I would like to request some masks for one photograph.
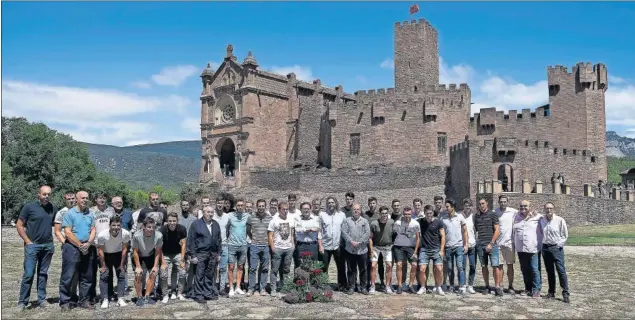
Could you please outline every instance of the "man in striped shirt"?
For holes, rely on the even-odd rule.
[[[270,253],[268,233],[268,227],[273,217],[266,212],[266,200],[260,198],[256,203],[256,213],[251,215],[247,221],[247,234],[251,241],[249,245],[250,252],[249,267],[249,286],[248,295],[253,295],[256,288],[256,272],[260,269],[258,279],[260,295],[265,297],[267,294],[265,288],[267,280],[267,276],[269,271],[270,257]]]
[[[557,272],[563,296],[563,302],[569,303],[569,294],[567,277],[564,258],[564,245],[568,237],[568,231],[566,221],[561,217],[555,214],[555,207],[553,203],[547,202],[544,206],[544,215],[540,222],[544,237],[543,239],[542,252],[543,258],[548,279],[548,293],[544,299],[553,299],[555,296],[555,279],[554,264]]]

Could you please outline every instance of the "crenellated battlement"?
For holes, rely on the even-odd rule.
[[[423,27],[430,28],[434,29],[432,25],[426,20],[424,19],[421,19],[417,20],[408,20],[401,22],[395,22],[395,28],[401,29],[410,28],[419,28]]]
[[[478,122],[482,125],[492,125],[499,121],[508,122],[514,121],[521,122],[535,121],[541,119],[550,117],[550,105],[546,105],[537,108],[532,113],[532,110],[528,108],[523,109],[519,111],[517,110],[510,110],[506,112],[502,110],[497,110],[494,108],[481,108],[479,113],[474,113],[474,117],[470,117],[470,126],[475,126]]]
[[[425,87],[425,92],[463,92],[470,89],[467,83],[460,83],[457,88],[457,84],[447,84],[429,85]]]
[[[565,83],[575,82],[581,89],[606,90],[608,86],[608,78],[606,66],[602,63],[598,63],[594,65],[590,62],[579,62],[571,67],[571,72],[565,67],[560,65],[552,66],[547,66],[548,84],[551,92],[555,93],[559,92],[559,88],[554,86],[559,86]]]
[[[359,90],[355,92],[355,96],[361,99],[366,97],[387,96],[394,96],[395,92],[395,88],[379,88],[381,89],[360,90]]]

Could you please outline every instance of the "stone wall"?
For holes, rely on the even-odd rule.
[[[556,210],[556,214],[560,215],[565,218],[569,226],[579,225],[594,224],[606,225],[611,224],[630,224],[635,223],[635,202],[630,201],[607,199],[601,199],[577,195],[560,195],[548,193],[538,194],[504,193],[509,199],[510,206],[517,208],[522,200],[526,200],[530,201],[532,209],[541,212],[544,204],[549,201],[554,203]],[[490,208],[496,208],[499,194],[490,194],[478,194],[477,199],[485,198],[488,201]]]

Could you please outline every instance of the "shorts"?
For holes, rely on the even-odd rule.
[[[422,248],[419,252],[419,259],[418,263],[421,265],[427,265],[430,260],[433,260],[433,264],[436,265],[443,265],[443,260],[440,255],[440,249],[428,249]]]
[[[415,262],[416,264],[416,260],[411,257],[414,255],[414,247],[397,246],[393,246],[394,254],[395,255],[394,260],[397,262],[402,262],[407,261],[411,263]]]
[[[229,265],[233,265],[237,263],[239,265],[243,265],[246,263],[247,257],[247,246],[240,246],[228,245],[228,263]]]
[[[488,258],[492,267],[498,267],[500,263],[499,262],[499,249],[497,245],[492,245],[492,249],[490,253],[486,252],[487,245],[481,245],[477,244],[475,248],[479,260],[482,267],[488,267]]]
[[[139,257],[140,262],[143,272],[151,270],[154,268],[155,257],[154,253],[153,255],[145,257]]]
[[[371,258],[371,262],[377,262],[379,259],[379,255],[383,256],[383,261],[386,262],[392,262],[392,246],[376,246],[378,247],[373,247],[373,253]]]
[[[512,248],[503,246],[499,246],[499,259],[501,259],[502,264],[514,264],[515,262],[515,250]]]

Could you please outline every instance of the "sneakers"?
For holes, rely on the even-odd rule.
[[[26,310],[27,306],[26,305],[22,303],[18,303],[17,308],[21,311],[22,311]],[[62,307],[64,306],[63,304]]]
[[[409,293],[414,294],[418,293],[417,292],[417,290],[413,287],[415,286],[410,286],[409,289]]]
[[[394,291],[389,287],[391,286],[387,286],[385,289],[385,293],[388,294],[394,294]]]
[[[423,287],[422,287],[418,290],[417,294],[419,295],[423,295],[422,294],[426,293],[426,289]]]
[[[137,298],[137,299],[136,303],[135,303],[137,307],[142,307],[145,303],[145,298],[141,297]]]
[[[170,297],[170,300],[174,300],[177,299],[177,295],[173,293],[172,293]]]
[[[371,294],[375,294],[376,293],[375,286],[371,286],[369,292],[367,293]]]
[[[502,288],[496,288],[495,291],[495,296],[503,296],[503,292]]]
[[[245,295],[245,293],[239,286],[234,290],[235,292],[235,294],[244,295]]]
[[[509,294],[515,295],[516,293],[515,289],[511,286],[509,286],[504,292],[508,293]]]
[[[70,305],[68,302],[67,304],[65,304],[61,306],[61,310],[62,312],[66,312],[71,310]],[[23,308],[22,310],[24,310]]]
[[[490,290],[489,286],[487,286],[480,292],[484,295],[488,295],[490,294]]]
[[[400,286],[398,286],[396,292],[396,294],[402,294],[403,290],[404,289]]]
[[[109,305],[109,301],[106,299],[105,298],[101,304],[101,308],[103,309],[107,309]]]
[[[252,289],[248,290],[247,295],[249,296],[253,296],[254,295],[254,291],[255,290]]]
[[[473,287],[474,286],[468,286],[467,288],[467,292],[471,293],[469,294],[474,294],[476,293]]]
[[[548,293],[547,295],[543,296],[543,299],[555,299],[555,295],[552,293]]]
[[[461,295],[467,294],[466,293],[466,288],[465,286],[462,286],[459,288],[459,292],[457,292]]]
[[[167,304],[169,300],[170,296],[169,298],[169,295],[166,294],[165,297],[164,295],[161,301],[162,303]]]
[[[363,289],[361,289],[360,293],[364,295],[368,295],[369,293],[365,288]]]
[[[150,298],[146,298],[146,304],[153,305],[157,304],[156,303],[156,301],[154,299]]]
[[[123,307],[127,306],[127,304],[123,298],[119,298],[117,302],[117,304],[119,307]]]
[[[234,289],[232,289],[234,288],[230,289],[228,296],[231,297],[235,296],[235,294],[236,294]]]
[[[436,292],[438,295],[445,296],[445,294],[442,288],[441,287],[437,287]]]
[[[263,290],[260,290],[260,296],[267,296],[268,294],[265,289],[261,289]]]
[[[186,296],[183,296],[183,294],[178,294],[177,299],[181,301],[185,301],[188,299],[184,297]]]
[[[539,291],[535,291],[532,295],[533,298],[540,298],[541,296]]]

